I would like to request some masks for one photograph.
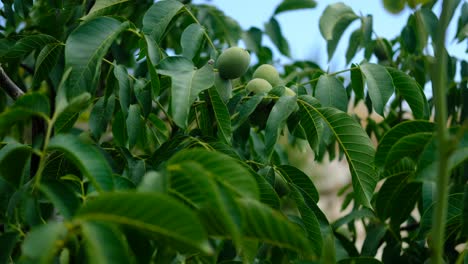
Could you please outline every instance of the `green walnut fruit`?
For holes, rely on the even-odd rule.
[[[272,85],[267,81],[263,79],[259,78],[255,78],[253,79],[247,83],[246,88],[248,91],[253,92],[257,94],[260,93],[265,93],[269,92],[272,88]]]
[[[250,56],[249,52],[244,49],[237,47],[232,47],[223,51],[219,57],[218,57],[216,66],[217,66],[220,77],[224,79],[235,79],[241,77],[248,69],[250,62]]]
[[[294,96],[296,95],[295,91],[287,87],[285,87],[285,90],[284,95],[289,96]]]
[[[253,74],[253,78],[259,78],[263,79],[267,81],[274,87],[281,84],[281,79],[278,72],[275,67],[269,64],[263,64],[257,68]]]

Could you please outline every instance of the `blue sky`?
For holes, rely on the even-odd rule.
[[[349,35],[353,28],[359,27],[359,22],[355,21],[345,33],[341,40],[336,52],[329,65],[327,61],[326,48],[326,43],[320,34],[318,24],[320,16],[327,5],[339,1],[333,0],[317,0],[318,4],[316,8],[289,12],[280,14],[276,17],[282,26],[283,35],[288,39],[293,59],[310,59],[320,64],[323,68],[338,69],[346,68],[344,56],[347,46]],[[277,5],[283,1],[279,0],[194,0],[193,3],[209,3],[215,5],[224,11],[228,15],[236,19],[244,30],[254,26],[258,27],[263,29],[263,24],[268,21]],[[390,39],[400,34],[401,30],[406,23],[408,17],[411,12],[411,9],[406,9],[401,13],[397,15],[391,14],[383,9],[382,0],[346,0],[345,3],[351,7],[358,14],[366,15],[373,14],[373,27],[376,34]],[[458,19],[460,8],[458,8],[448,34],[448,43],[449,52],[460,58],[468,59],[466,52],[465,54],[466,43],[455,45],[452,41],[456,28],[456,19]],[[361,58],[355,57],[354,61],[359,62]],[[270,45],[266,37],[266,44]]]

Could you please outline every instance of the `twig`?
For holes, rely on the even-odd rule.
[[[24,93],[9,77],[1,66],[0,67],[0,87],[5,90],[5,91],[12,99],[16,100],[24,94]]]

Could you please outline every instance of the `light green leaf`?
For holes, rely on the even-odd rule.
[[[317,99],[306,95],[300,95],[298,102],[300,109],[300,123],[303,128],[307,138],[309,144],[316,156],[319,152],[319,146],[324,127],[321,117],[317,112],[312,109],[312,107],[320,107],[320,104]]]
[[[394,86],[399,93],[408,103],[411,109],[415,119],[422,119],[428,117],[429,113],[429,108],[427,100],[424,93],[422,89],[416,81],[412,78],[406,74],[394,68],[388,67],[387,66],[387,70],[392,77]]]
[[[277,7],[274,12],[274,16],[280,13],[288,11],[304,9],[315,8],[317,4],[314,0],[283,0]]]
[[[108,124],[111,120],[114,109],[115,103],[115,99],[114,95],[109,96],[111,97],[105,98],[104,96],[99,98],[92,110],[90,114],[89,121],[89,127],[95,139],[99,140],[101,136],[107,129]]]
[[[380,167],[384,166],[392,146],[402,138],[409,135],[416,133],[433,132],[435,128],[435,124],[427,121],[407,121],[399,124],[394,127],[385,134],[379,143],[375,157],[375,161],[374,162],[376,166]]]
[[[41,50],[36,59],[34,71],[34,77],[33,82],[37,85],[41,84],[39,82],[46,79],[49,74],[57,63],[59,58],[62,53],[64,47],[64,43],[49,43]]]
[[[244,167],[231,157],[218,152],[211,152],[201,149],[190,149],[192,150],[180,151],[168,161],[168,170],[179,169],[178,164],[188,161],[195,162],[204,168],[205,172],[214,180],[219,184],[223,186],[228,190],[239,196],[257,199],[259,198],[259,194],[255,179],[253,177]],[[218,165],[222,163],[222,167]]]
[[[273,153],[276,144],[280,136],[280,132],[283,128],[287,119],[297,107],[297,96],[281,96],[275,104],[272,109],[269,115],[266,123],[265,134],[265,154],[268,159],[270,159]]]
[[[95,264],[114,264],[112,263],[120,264],[135,263],[135,260],[131,258],[131,254],[128,243],[124,235],[116,226],[107,224],[109,223],[88,221],[81,224],[81,230],[83,237],[88,263]]]
[[[367,63],[367,62],[360,65],[361,71],[365,78],[371,101],[374,109],[379,115],[384,116],[384,109],[387,102],[394,92],[394,85],[392,80],[392,76],[388,72],[385,67],[377,64]]]
[[[242,214],[242,223],[243,234],[246,239],[268,242],[279,247],[286,248],[299,253],[306,258],[311,259],[315,257],[313,253],[313,248],[303,231],[299,227],[288,221],[288,220],[284,215],[257,201],[249,199],[240,199],[238,201]]]
[[[228,144],[231,144],[232,133],[230,116],[228,110],[226,106],[220,97],[215,87],[208,90],[211,101],[211,104],[216,121],[218,128],[218,134],[223,141]]]
[[[195,23],[194,23],[185,28],[185,29],[182,34],[181,39],[181,45],[183,52],[183,56],[191,60],[193,59],[202,46],[204,38],[205,29],[200,25]]]
[[[202,229],[202,224],[193,211],[180,202],[165,194],[154,193],[119,192],[117,193],[106,193],[99,195],[94,198],[89,200],[78,212],[75,218],[90,221],[99,221],[126,225],[132,227],[149,234],[164,236],[174,241],[200,250],[205,253],[212,253],[205,230]]]
[[[127,4],[129,4],[129,0],[96,0],[93,6],[86,16],[85,16],[81,19],[86,20],[88,20],[97,16],[114,15]]]
[[[327,41],[328,59],[330,60],[343,33],[346,29],[352,22],[358,18],[358,17],[351,8],[343,3],[336,3],[327,6],[320,18],[319,23],[320,31],[322,35]]]
[[[264,28],[265,26],[265,32],[281,53],[282,54],[288,57],[291,57],[290,52],[289,45],[287,41],[284,37],[282,33],[280,25],[274,17],[271,17],[269,21],[265,23]]]
[[[192,104],[195,100],[200,92],[213,86],[214,82],[214,73],[212,65],[208,64],[197,70],[194,67],[191,61],[183,57],[169,57],[161,61],[159,65],[160,68],[159,73],[165,75],[171,76],[172,81],[171,92],[171,113],[174,121],[179,127],[183,128],[187,127],[188,115]]]
[[[162,37],[165,32],[168,25],[173,18],[184,6],[181,2],[173,0],[167,0],[165,1],[159,1],[154,4],[148,9],[143,18],[143,26],[142,30],[144,34],[149,35],[159,43]]]
[[[318,81],[316,88],[315,96],[320,102],[322,106],[327,107],[334,107],[346,113],[348,106],[348,100],[347,96],[346,91],[342,83],[336,77],[327,75],[321,75]]]
[[[0,149],[0,176],[17,188],[19,188],[22,183],[22,176],[30,157],[33,149],[29,146],[21,144],[14,142],[12,142],[7,144]]]
[[[86,21],[75,29],[69,36],[66,42],[65,51],[65,69],[72,68],[66,87],[65,85],[67,98],[73,98],[85,92],[94,94],[99,76],[102,59],[106,54],[108,49],[120,33],[130,27],[130,22],[121,22],[113,18],[107,17],[98,17],[94,19]],[[84,38],[88,41],[83,41]]]
[[[371,207],[370,201],[378,179],[372,163],[374,159],[375,152],[373,144],[361,126],[353,119],[348,115],[334,108],[326,107],[318,108],[311,105],[299,102],[310,110],[319,114],[336,138],[339,145],[347,159],[351,174],[355,198],[357,202],[367,207]]]
[[[98,191],[107,191],[113,189],[113,185],[112,172],[110,167],[106,160],[96,147],[87,144],[83,142],[76,136],[69,134],[61,134],[53,137],[48,146],[48,150],[58,150],[64,152],[66,155],[80,170],[90,181],[94,188]]]
[[[64,223],[58,222],[51,222],[46,224],[38,226],[31,231],[26,237],[22,245],[22,253],[21,260],[28,261],[33,263],[44,264],[53,263],[54,257],[58,253],[60,242],[64,240],[67,233],[67,229]]]

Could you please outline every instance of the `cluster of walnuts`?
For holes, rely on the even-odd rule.
[[[220,77],[224,79],[235,79],[241,77],[248,69],[250,62],[250,53],[244,49],[237,47],[232,47],[223,51],[218,58],[216,64]],[[249,92],[260,93],[268,93],[274,86],[283,85],[283,83],[278,72],[275,67],[269,64],[261,64],[254,72],[251,80],[247,83],[246,88]],[[285,95],[289,96],[293,96],[297,94],[291,89],[285,86]]]

